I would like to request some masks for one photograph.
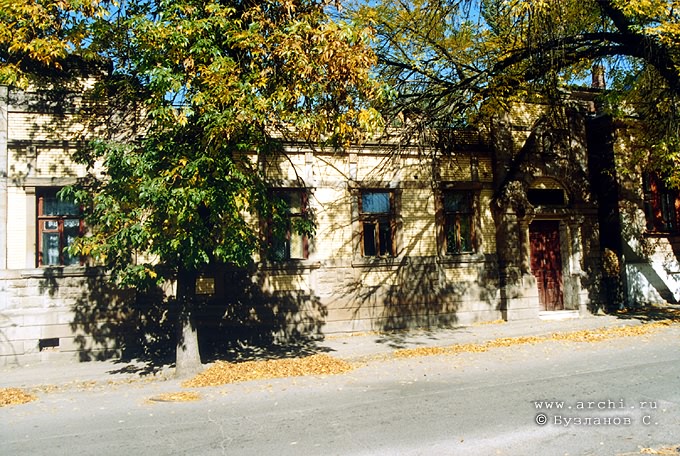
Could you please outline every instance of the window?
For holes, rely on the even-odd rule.
[[[359,203],[359,216],[362,233],[362,254],[366,257],[386,257],[395,256],[394,240],[395,230],[394,197],[393,193],[389,191],[370,190],[361,192]]]
[[[445,190],[442,195],[443,218],[444,232],[444,240],[446,248],[446,254],[454,254],[469,253],[473,251],[473,200],[471,191]]]
[[[666,186],[663,180],[654,174],[646,174],[643,176],[644,198],[644,207],[647,223],[647,230],[651,232],[678,232],[680,223],[680,192],[669,190]]]
[[[527,195],[528,201],[534,206],[563,206],[566,204],[566,200],[564,191],[560,189],[527,189]]]
[[[302,233],[302,225],[306,222],[305,218],[307,202],[307,195],[304,190],[294,189],[276,190],[272,193],[277,202],[270,225],[269,236],[270,241],[269,258],[275,261],[282,261],[294,259],[305,259],[308,255],[308,237]]]
[[[38,194],[38,242],[39,246],[38,259],[39,266],[75,265],[80,264],[80,258],[71,256],[66,250],[82,232],[82,221],[80,217],[80,208],[72,202],[60,199],[57,195],[57,190],[48,190]]]

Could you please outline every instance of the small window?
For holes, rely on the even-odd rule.
[[[359,206],[359,211],[362,234],[362,254],[366,257],[388,257],[395,256],[394,240],[395,232],[394,197],[393,193],[389,191],[375,190],[361,191]]]
[[[269,258],[275,261],[282,261],[296,259],[306,259],[308,255],[308,237],[302,233],[301,225],[303,224],[306,213],[307,195],[304,190],[297,189],[273,190],[274,197],[276,201],[272,219],[269,224]]]
[[[563,206],[566,204],[566,200],[564,192],[562,189],[529,189],[527,192],[528,201],[534,206]]]
[[[456,254],[469,253],[473,252],[473,195],[471,191],[448,190],[443,192],[442,201],[444,224],[444,239],[447,254]]]
[[[38,255],[38,266],[80,265],[80,258],[71,256],[66,249],[82,234],[83,226],[80,209],[74,202],[61,199],[57,195],[57,189],[51,189],[38,194],[38,218],[37,216],[39,250]]]
[[[643,175],[644,197],[644,206],[647,224],[647,230],[651,232],[662,232],[675,233],[679,231],[680,221],[680,192],[668,189],[663,180],[656,175],[651,173]]]

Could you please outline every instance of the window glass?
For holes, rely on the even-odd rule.
[[[64,242],[64,248],[66,249],[72,245],[80,233],[80,219],[64,219],[64,228],[63,232]],[[71,265],[78,264],[81,260],[77,257],[73,257],[65,250],[63,253],[65,265]]]
[[[527,198],[530,203],[535,206],[563,206],[566,204],[566,200],[564,191],[560,189],[528,189],[527,194]]]
[[[454,254],[468,252],[472,252],[471,231],[471,225],[470,216],[462,216],[451,218],[446,223],[445,230],[447,253]]]
[[[379,247],[380,255],[383,256],[391,255],[392,251],[392,230],[390,222],[380,222],[378,228],[379,226]]]
[[[302,192],[297,191],[284,192],[283,198],[286,203],[288,207],[289,213],[294,214],[302,214]]]
[[[678,225],[680,222],[680,192],[668,189],[663,179],[654,174],[650,173],[645,175],[643,179],[644,189],[644,207],[647,224],[647,230],[651,232],[665,232],[674,233],[678,231]]]
[[[450,190],[443,192],[442,197],[444,232],[444,237],[445,249],[447,254],[457,254],[473,252],[474,248],[473,243],[473,215],[472,192],[468,191]]]
[[[392,205],[392,192],[388,191],[363,191],[360,196],[360,214],[359,214],[362,230],[362,255],[368,257],[380,256],[382,257],[395,255],[394,239],[395,223],[395,216]]]
[[[295,222],[301,220],[305,212],[305,191],[297,189],[278,189],[274,191],[276,197],[280,198],[285,204],[286,213],[284,222],[285,226],[283,230],[278,229],[275,231],[271,225],[269,228],[269,250],[268,254],[269,258],[275,261],[283,261],[293,259],[302,259],[306,258],[306,252],[307,238],[302,234],[295,231]],[[271,219],[268,223],[272,223]]]
[[[60,199],[55,195],[51,196],[43,196],[43,211],[42,215],[75,215],[79,214],[79,209],[77,205],[72,202]]]
[[[59,233],[45,232],[42,236],[42,265],[60,265],[60,238]]]
[[[446,192],[444,195],[444,210],[447,212],[469,212],[471,208],[469,194],[466,192]]]
[[[390,213],[390,192],[364,192],[362,195],[362,212],[367,213]]]
[[[289,248],[289,258],[294,259],[302,259],[305,257],[304,252],[304,236],[298,233],[293,232],[290,237]]]
[[[378,251],[377,246],[375,232],[375,223],[363,223],[363,233],[364,255],[367,256],[377,256]]]
[[[285,238],[278,237],[274,237],[270,244],[270,249],[269,253],[272,260],[278,261],[282,261],[287,259],[288,246]]]
[[[67,250],[81,233],[81,220],[78,216],[80,211],[78,206],[72,202],[63,200],[57,197],[57,189],[47,189],[39,193],[38,209],[39,209],[37,224],[39,232],[39,246],[38,265],[43,266],[75,265],[80,263],[80,258],[70,256]]]

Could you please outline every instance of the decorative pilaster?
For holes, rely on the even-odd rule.
[[[581,228],[585,217],[577,217],[575,216],[570,218],[569,223],[569,229],[571,236],[571,274],[580,275],[583,271],[583,254],[582,256],[583,247],[581,233]]]
[[[519,220],[519,227],[520,247],[519,251],[520,257],[520,266],[522,274],[531,274],[531,261],[530,263],[531,249],[529,235],[529,226],[534,218],[530,216],[526,216]]]
[[[568,220],[570,233],[571,247],[571,254],[570,258],[571,270],[571,277],[572,285],[578,306],[579,313],[582,315],[587,315],[590,302],[590,297],[587,289],[582,287],[581,279],[584,273],[583,266],[583,250],[582,229],[585,218],[581,216],[573,216]]]
[[[7,269],[7,185],[9,177],[9,161],[7,147],[7,133],[8,129],[7,124],[8,119],[9,89],[7,86],[0,86],[0,269]]]
[[[0,86],[0,270],[7,268],[7,244],[8,222],[8,145],[8,102],[9,90],[7,86]]]

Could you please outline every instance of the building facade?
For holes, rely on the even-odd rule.
[[[396,136],[340,151],[286,143],[285,154],[261,160],[273,192],[287,202],[292,227],[296,217],[312,214],[317,228],[313,238],[290,232],[273,237],[261,223],[268,248],[254,257],[252,268],[214,267],[197,279],[197,292],[204,297],[202,320],[218,340],[221,333],[263,329],[277,337],[319,336],[341,332],[466,325],[482,321],[576,317],[600,310],[608,298],[602,266],[601,224],[607,220],[599,200],[606,200],[605,209],[622,206],[623,198],[608,199],[596,176],[605,162],[591,163],[592,151],[606,145],[592,112],[581,104],[550,113],[540,106],[521,105],[474,131],[439,130],[406,142]],[[63,253],[66,245],[84,230],[77,208],[58,199],[56,192],[86,173],[68,158],[88,136],[67,103],[47,92],[15,90],[0,86],[0,357],[0,364],[14,364],[61,356],[87,359],[119,353],[124,334],[145,332],[143,321],[161,327],[167,316],[161,307],[140,316],[130,302],[141,299],[110,288],[103,272]],[[625,257],[625,277],[645,278],[646,267],[654,268],[658,257]],[[628,281],[626,300],[633,294],[652,296],[659,288],[657,282]],[[656,297],[678,299],[677,275],[667,286],[674,291]],[[677,244],[669,243],[670,253],[677,265]],[[636,223],[619,218],[621,224]]]

